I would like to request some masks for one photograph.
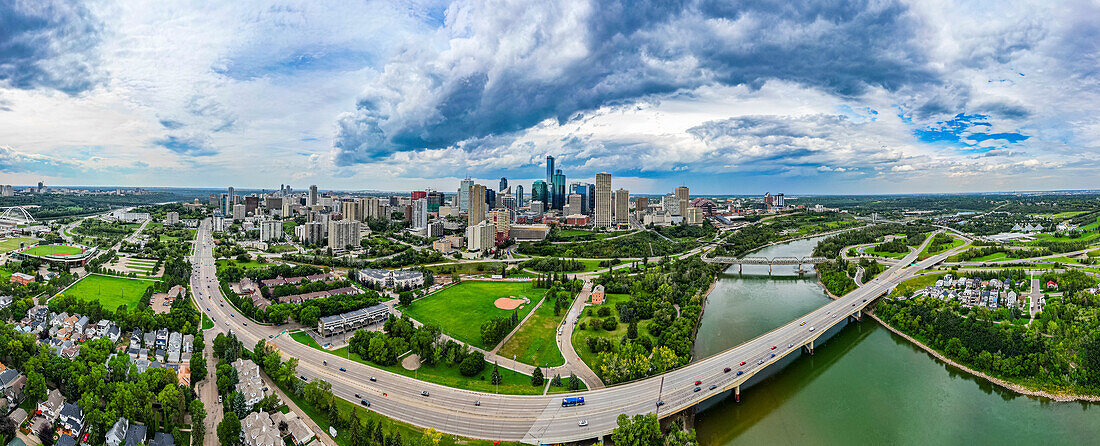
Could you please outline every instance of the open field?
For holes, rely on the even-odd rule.
[[[453,367],[438,364],[430,367],[423,364],[417,371],[407,370],[400,365],[400,361],[394,366],[384,366],[368,361],[353,353],[349,353],[347,347],[331,350],[324,349],[310,336],[303,332],[296,332],[290,334],[293,339],[308,346],[384,370],[434,383],[463,389],[493,393],[512,394],[542,394],[543,388],[531,386],[531,376],[501,367],[499,371],[503,382],[498,387],[491,384],[491,377],[493,364],[487,362],[484,370],[478,375],[471,377],[463,376],[459,371],[457,366]]]
[[[486,273],[495,274],[499,274],[502,262],[491,262],[470,262],[453,264],[439,265],[428,265],[427,268],[435,274],[449,274],[453,273],[466,274]]]
[[[20,244],[24,243],[27,245],[31,245],[36,243],[39,241],[37,239],[25,237],[16,237],[12,238],[7,238],[0,241],[0,252],[8,252],[20,248]]]
[[[937,280],[943,277],[946,273],[935,273],[912,278],[901,283],[890,293],[890,296],[909,296],[915,291],[935,284]]]
[[[931,243],[922,250],[918,256],[918,259],[922,260],[934,255],[957,247],[963,245],[965,241],[955,236],[951,236],[953,241],[949,244],[940,246],[940,248],[933,251]]]
[[[521,321],[542,296],[545,290],[534,288],[530,282],[508,282],[464,281],[457,285],[451,286],[429,296],[415,301],[408,307],[403,309],[403,313],[425,324],[437,324],[443,332],[465,343],[490,350],[493,346],[484,345],[481,340],[481,326],[491,319],[498,317],[508,317],[513,312],[496,308],[493,302],[499,297],[527,297],[531,302],[516,310]]]
[[[58,245],[43,245],[30,248],[23,252],[26,254],[38,256],[59,255],[73,255],[83,253],[83,249],[74,246]]]
[[[871,255],[883,257],[896,259],[900,259],[909,254],[909,251],[898,253],[881,251],[877,251],[877,246],[871,248],[865,249],[864,252]]]
[[[545,301],[536,309],[534,314],[523,324],[518,332],[502,346],[498,353],[502,356],[508,358],[515,357],[518,361],[535,366],[551,367],[562,365],[565,361],[556,342],[556,334],[562,320],[568,308],[559,315],[555,315],[553,302]]]
[[[242,263],[232,259],[217,259],[216,262],[217,267],[219,270],[228,266],[235,266],[240,267],[244,269],[249,269],[262,268],[273,265],[271,263],[264,263],[262,264],[254,260],[248,262]]]
[[[84,300],[98,301],[106,309],[114,310],[120,305],[126,305],[128,309],[136,308],[145,292],[155,281],[91,274],[86,276],[67,289],[63,294],[67,296],[74,296]]]

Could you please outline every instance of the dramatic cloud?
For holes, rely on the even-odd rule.
[[[373,161],[395,152],[445,147],[463,140],[524,130],[548,118],[561,123],[597,108],[710,84],[758,86],[771,79],[792,81],[843,96],[858,95],[871,86],[890,90],[937,82],[915,40],[914,26],[904,5],[894,2],[744,2],[599,2],[568,1],[551,4],[516,1],[503,3],[459,2],[449,7],[446,24],[436,37],[446,42],[437,49],[419,46],[396,57],[366,89],[354,112],[341,117],[335,143],[339,164]]]
[[[10,0],[0,7],[0,82],[16,88],[45,88],[58,90],[72,94],[84,91],[101,81],[101,74],[97,72],[97,55],[93,50],[100,37],[100,24],[84,5],[62,0]]]

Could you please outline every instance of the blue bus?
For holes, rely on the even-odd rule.
[[[568,407],[581,405],[585,405],[584,397],[569,397],[567,398],[563,398],[562,403],[562,407]]]

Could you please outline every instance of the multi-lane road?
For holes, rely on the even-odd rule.
[[[218,288],[209,221],[204,221],[197,233],[194,263],[193,291],[202,310],[215,320],[216,330],[233,332],[248,347],[260,339],[270,339],[285,356],[300,358],[298,374],[307,379],[321,378],[331,383],[335,395],[358,404],[363,398],[371,403],[370,409],[402,421],[456,435],[495,440],[522,441],[530,444],[562,442],[595,438],[609,433],[615,428],[618,415],[658,412],[661,417],[672,414],[696,404],[725,390],[736,388],[753,375],[804,345],[809,345],[830,327],[861,311],[875,299],[921,270],[939,262],[962,247],[916,262],[918,249],[882,274],[856,290],[772,331],[725,351],[664,374],[624,384],[568,395],[585,397],[584,406],[562,407],[562,396],[501,395],[457,389],[421,381],[375,368],[305,346],[285,336],[273,337],[282,331],[281,327],[256,324],[240,315],[223,297]]]

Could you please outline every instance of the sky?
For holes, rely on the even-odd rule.
[[[700,194],[851,194],[1100,189],[1100,3],[1093,1],[768,1],[404,1],[0,0],[0,184],[277,188],[281,184],[349,190],[454,190],[467,175],[494,188],[501,176],[526,187],[545,176],[544,158],[553,154],[569,181],[593,182],[596,172],[612,172],[614,185],[639,193],[665,193],[683,184]]]

